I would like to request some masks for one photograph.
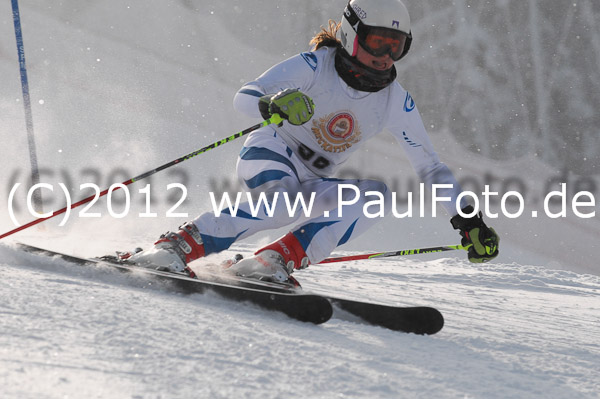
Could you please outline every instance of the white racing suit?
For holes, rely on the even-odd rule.
[[[263,191],[270,200],[272,217],[264,205],[254,216],[248,202],[242,203],[235,217],[226,212],[217,217],[212,212],[203,214],[193,221],[201,234],[207,254],[224,250],[237,240],[246,238],[260,231],[292,225],[291,230],[303,247],[311,263],[316,263],[328,256],[336,247],[359,235],[380,219],[366,217],[363,206],[377,197],[370,195],[365,197],[364,192],[373,191],[381,193],[387,211],[391,206],[391,193],[384,183],[372,180],[343,180],[332,178],[341,165],[367,140],[386,128],[397,138],[421,180],[429,187],[433,184],[451,184],[453,188],[438,190],[438,195],[451,198],[451,202],[443,203],[450,216],[456,215],[456,201],[461,189],[447,166],[441,163],[430,142],[417,109],[410,95],[396,81],[386,88],[374,93],[363,92],[352,89],[339,77],[334,65],[335,49],[325,47],[316,51],[299,54],[274,66],[254,81],[245,84],[235,96],[234,105],[238,111],[259,118],[258,99],[265,94],[274,94],[287,88],[296,88],[313,99],[316,111],[310,121],[300,126],[294,126],[285,121],[282,126],[266,126],[250,134],[239,156],[237,167],[238,176],[255,198]],[[361,192],[360,200],[353,204],[343,206],[341,218],[338,214],[338,184],[352,184]],[[312,213],[308,217],[299,209],[290,217],[283,193],[288,193],[289,202],[293,205],[296,193],[301,193],[307,206],[312,194],[314,198]],[[342,190],[342,201],[355,198],[356,190]]]

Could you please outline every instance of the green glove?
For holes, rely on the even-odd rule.
[[[301,92],[297,89],[286,89],[274,95],[266,95],[261,97],[259,101],[259,109],[264,119],[268,119],[274,114],[279,114],[282,118],[287,120],[291,125],[301,125],[309,121],[312,117],[314,113],[314,104],[311,98]]]
[[[481,212],[470,218],[464,218],[458,214],[451,219],[451,223],[454,228],[459,230],[462,237],[462,245],[468,247],[468,260],[474,263],[482,263],[493,259],[499,254],[499,244],[500,238],[493,228],[489,228],[483,221]],[[464,214],[471,214],[475,209],[469,205],[462,210]]]

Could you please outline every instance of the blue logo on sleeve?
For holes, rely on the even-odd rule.
[[[409,93],[407,92],[404,104],[404,109],[406,112],[410,112],[415,108],[415,104],[414,101]]]
[[[301,55],[313,71],[315,71],[317,66],[317,57],[311,52],[302,52]]]

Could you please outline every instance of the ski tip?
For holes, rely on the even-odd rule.
[[[285,307],[282,309],[288,316],[303,322],[307,322],[315,324],[321,324],[326,322],[333,316],[333,309],[331,303],[325,298],[317,295],[305,294],[296,294],[285,298],[289,300],[290,306],[280,299],[279,303]]]
[[[432,335],[440,331],[444,325],[444,318],[440,311],[431,307],[413,307],[411,308],[398,308],[396,312],[392,312],[389,317],[378,321],[380,326],[388,328],[395,331],[399,331],[407,333],[413,333],[419,335]]]
[[[415,312],[412,316],[413,321],[411,324],[415,327],[410,332],[421,335],[432,335],[442,330],[445,322],[443,315],[439,310],[431,307],[419,307],[415,308]]]

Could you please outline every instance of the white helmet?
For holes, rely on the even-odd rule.
[[[412,39],[409,12],[401,0],[350,0],[344,10],[340,30],[340,40],[345,50],[351,57],[355,57],[359,45],[369,53],[375,56],[379,56],[389,53],[393,60],[397,61],[407,53],[410,47]]]

